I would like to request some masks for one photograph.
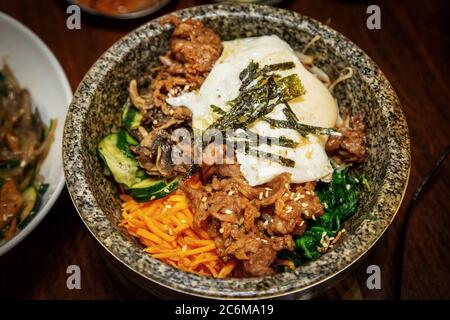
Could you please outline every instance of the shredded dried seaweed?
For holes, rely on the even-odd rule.
[[[327,128],[303,124],[299,122],[291,120],[279,120],[266,117],[263,117],[263,120],[267,122],[272,126],[276,128],[283,128],[296,130],[301,136],[305,137],[309,134],[328,135],[332,135],[339,134],[335,129],[331,128]],[[287,111],[285,112],[284,109],[285,115],[289,112]]]
[[[282,165],[287,167],[291,167],[291,168],[295,167],[295,161],[286,157],[281,156],[273,153],[263,151],[255,148],[247,147],[243,149],[246,154],[247,154],[255,156],[259,158],[269,159]]]
[[[215,106],[210,106],[214,111],[222,115],[207,129],[217,129],[221,130],[243,128],[249,125],[258,119],[266,115],[272,111],[276,105],[283,103],[298,97],[304,94],[305,90],[296,73],[283,78],[272,71],[292,69],[295,66],[293,62],[288,62],[270,65],[260,68],[258,63],[252,61],[240,74],[241,85],[239,89],[239,95],[234,99],[227,103],[230,107],[229,111],[225,113],[222,108]]]

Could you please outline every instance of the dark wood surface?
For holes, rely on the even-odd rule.
[[[450,143],[450,96],[448,76],[450,72],[450,2],[446,0],[438,1],[387,1],[302,0],[298,1],[284,1],[279,5],[324,22],[329,20],[332,27],[345,35],[367,52],[382,69],[397,91],[409,124],[412,149],[412,167],[409,186],[402,206],[393,224],[364,261],[344,282],[322,294],[320,298],[336,299],[355,298],[378,299],[393,299],[396,249],[407,206],[416,188],[437,157]],[[53,209],[38,227],[12,251],[0,258],[0,298],[51,299],[102,299],[145,298],[149,296],[114,274],[105,266],[95,242],[79,218],[65,189]],[[67,30],[66,25],[66,4],[59,1],[1,0],[0,11],[7,13],[23,23],[36,33],[56,55],[65,71],[74,91],[89,68],[103,52],[122,36],[148,20],[174,10],[203,3],[199,1],[175,1],[159,12],[148,17],[133,21],[114,21],[94,19],[82,15],[82,30]],[[450,201],[450,160],[447,160],[419,202],[411,219],[406,238],[405,257],[403,269],[402,299],[450,299]],[[366,25],[366,7],[376,2],[381,8],[382,21],[381,30],[367,30]],[[73,264],[80,265],[82,276],[82,290],[71,290],[66,289],[66,267]],[[366,267],[373,264],[381,267],[381,290],[368,290],[366,286]]]

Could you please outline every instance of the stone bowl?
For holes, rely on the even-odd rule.
[[[184,272],[174,268],[147,255],[139,243],[118,226],[120,215],[120,201],[116,184],[103,174],[102,166],[96,154],[96,146],[103,136],[117,128],[120,120],[121,108],[128,95],[127,89],[129,81],[143,75],[158,63],[158,56],[167,50],[172,27],[159,25],[160,18],[151,21],[125,36],[104,53],[92,67],[79,85],[67,115],[63,143],[63,156],[67,185],[74,203],[82,219],[92,234],[105,250],[113,257],[112,261],[135,282],[162,297],[172,297],[175,293],[190,297],[255,299],[285,296],[294,297],[307,296],[331,284],[354,265],[379,239],[393,220],[404,196],[410,169],[410,146],[407,124],[398,99],[391,85],[375,63],[359,48],[344,36],[317,21],[287,10],[257,5],[215,4],[200,6],[178,11],[173,14],[183,18],[191,17],[202,21],[217,32],[225,40],[253,36],[276,34],[286,41],[295,49],[300,49],[316,34],[322,38],[311,47],[316,56],[316,64],[330,74],[348,65],[354,69],[354,77],[335,87],[334,94],[341,108],[346,108],[352,113],[365,111],[368,142],[368,158],[360,169],[366,176],[371,186],[371,191],[363,193],[358,212],[345,224],[346,232],[334,248],[316,260],[303,265],[294,272],[288,272],[266,277],[235,279],[215,279]]]

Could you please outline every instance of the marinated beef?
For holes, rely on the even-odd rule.
[[[192,189],[186,181],[180,181],[180,187],[186,194],[195,213],[194,222],[196,227],[206,229],[211,238],[215,240],[218,253],[224,260],[235,259],[242,265],[242,270],[233,276],[261,276],[273,273],[272,265],[275,261],[278,252],[284,250],[293,250],[294,246],[292,234],[301,235],[305,231],[307,219],[314,219],[323,214],[323,207],[314,191],[315,183],[295,184],[291,190],[290,174],[285,173],[281,174],[265,185],[256,187],[251,187],[242,175],[238,164],[223,164],[214,166],[214,174],[211,180],[205,182],[199,189]]]
[[[341,135],[334,135],[329,138],[326,145],[326,153],[338,163],[352,163],[350,162],[359,163],[364,162],[366,155],[366,147],[367,141],[365,131],[364,118],[364,114],[359,114],[359,115],[349,117],[349,126],[342,126],[337,128]]]
[[[170,47],[166,54],[160,57],[161,65],[153,70],[156,75],[149,85],[148,81],[131,81],[129,87],[129,96],[132,103],[143,115],[141,125],[133,134],[141,141],[139,146],[131,149],[137,156],[139,162],[149,175],[158,175],[168,178],[172,178],[189,170],[190,164],[174,164],[171,155],[175,141],[171,141],[171,133],[178,128],[185,128],[190,130],[192,113],[187,107],[179,107],[173,108],[166,103],[166,99],[170,95],[174,96],[183,91],[199,88],[212,68],[215,62],[219,57],[223,49],[220,37],[211,30],[207,28],[199,21],[188,19],[183,21],[174,16],[168,16],[160,22],[164,24],[170,23],[175,26],[170,42]]]
[[[169,23],[174,25],[175,27],[170,40],[170,47],[166,54],[160,57],[161,66],[157,70],[157,75],[152,82],[153,97],[155,105],[161,107],[165,114],[169,114],[172,108],[167,105],[166,100],[168,95],[175,95],[184,90],[190,90],[199,88],[206,78],[216,61],[220,56],[223,49],[221,38],[215,32],[210,29],[205,27],[201,21],[189,19],[183,21],[175,16],[171,15],[164,18],[161,22],[163,25]]]

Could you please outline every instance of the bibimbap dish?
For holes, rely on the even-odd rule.
[[[369,249],[391,221],[403,194],[409,168],[409,153],[406,127],[394,93],[373,64],[349,41],[317,23],[292,13],[282,10],[257,6],[213,5],[183,10],[145,25],[117,44],[100,59],[80,85],[66,121],[64,154],[67,182],[74,201],[89,229],[112,254],[137,273],[168,288],[195,295],[213,297],[267,297],[302,290],[343,270]],[[399,122],[384,117],[392,111]],[[274,19],[270,24],[263,18],[267,14]],[[369,81],[364,72],[373,72]],[[288,21],[299,23],[295,28]]]
[[[318,257],[334,246],[345,229],[342,223],[357,211],[360,189],[365,178],[356,176],[348,169],[365,160],[366,140],[363,115],[340,115],[332,91],[335,85],[351,76],[353,70],[347,67],[335,81],[314,65],[314,57],[308,54],[308,46],[321,38],[315,37],[298,53],[276,35],[246,38],[224,41],[213,31],[194,19],[181,20],[170,15],[161,23],[172,23],[175,28],[171,37],[169,50],[160,57],[161,65],[139,79],[131,81],[128,89],[129,97],[123,108],[121,128],[105,137],[98,145],[99,156],[103,159],[106,171],[119,185],[123,205],[121,226],[141,241],[150,255],[185,271],[216,277],[237,277],[269,275],[277,271],[293,270],[301,263]]]

